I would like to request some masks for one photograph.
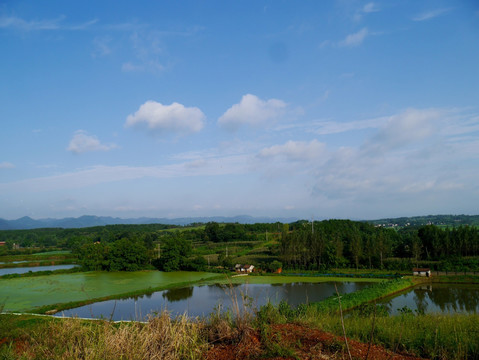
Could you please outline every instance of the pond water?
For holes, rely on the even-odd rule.
[[[56,265],[42,266],[28,267],[6,268],[0,269],[0,276],[1,276],[9,274],[20,274],[27,273],[30,271],[34,272],[41,271],[51,271],[63,269],[70,269],[74,267],[77,267],[78,265],[71,264],[67,264],[65,265]]]
[[[294,306],[304,303],[320,301],[334,294],[335,290],[334,283],[321,283],[257,284],[243,284],[226,287],[222,285],[208,285],[187,287],[156,292],[152,294],[134,298],[104,301],[60,312],[56,316],[76,316],[84,318],[111,318],[115,320],[134,320],[145,319],[148,314],[161,311],[166,309],[174,316],[184,314],[194,317],[199,316],[209,316],[219,305],[224,310],[232,307],[233,299],[237,299],[240,309],[255,309],[269,302],[276,304],[283,300]],[[369,283],[361,282],[344,282],[337,283],[338,291],[343,294],[353,292],[369,285]]]
[[[479,285],[457,284],[430,284],[426,285],[421,285],[395,296],[385,299],[377,303],[386,305],[390,314],[395,315],[400,313],[399,309],[406,307],[410,309],[414,312],[427,313],[441,313],[445,314],[460,313],[479,313]]]

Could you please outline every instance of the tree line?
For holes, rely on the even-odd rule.
[[[280,243],[280,258],[287,267],[294,268],[323,270],[335,267],[374,268],[404,270],[425,261],[440,261],[451,264],[459,258],[475,257],[479,256],[479,233],[477,228],[469,226],[462,226],[455,228],[441,228],[434,225],[429,225],[417,227],[406,227],[397,231],[393,229],[375,226],[371,224],[346,220],[329,220],[315,223],[303,221],[283,226]],[[471,266],[474,267],[475,261],[471,261]]]

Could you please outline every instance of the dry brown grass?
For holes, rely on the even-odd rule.
[[[193,321],[184,316],[172,320],[167,312],[164,312],[157,317],[153,317],[145,324],[136,322],[115,324],[107,321],[97,322],[88,322],[77,319],[65,319],[48,324],[41,333],[32,337],[31,348],[34,352],[35,358],[48,359],[82,359],[86,360],[103,359],[200,359],[207,348],[207,341],[202,337],[204,325],[199,322]]]

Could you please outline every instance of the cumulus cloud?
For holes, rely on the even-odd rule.
[[[108,151],[112,149],[118,147],[114,144],[102,144],[98,138],[94,135],[90,135],[86,132],[82,130],[76,131],[67,148],[67,150],[77,154],[94,151]]]
[[[282,101],[277,99],[261,100],[257,96],[250,94],[245,94],[242,98],[239,104],[235,104],[224,113],[218,120],[218,124],[223,127],[232,130],[236,130],[243,125],[258,126],[274,120],[282,115],[287,105]]]
[[[198,132],[203,128],[205,115],[198,107],[186,107],[183,105],[175,102],[170,105],[164,105],[158,102],[150,100],[141,105],[136,113],[128,115],[125,127],[139,127],[155,133],[176,133],[182,135]]]
[[[11,163],[9,162],[1,162],[0,165],[0,169],[8,169],[16,167]]]
[[[318,159],[320,157],[325,153],[326,148],[325,144],[321,143],[315,139],[309,142],[303,141],[289,141],[282,145],[274,145],[270,147],[261,150],[258,155],[261,158],[266,158],[281,157],[287,160],[294,161],[306,161]]]
[[[344,47],[353,47],[361,45],[362,43],[369,34],[369,32],[367,28],[363,28],[357,32],[349,35],[343,40],[339,42],[339,46]]]

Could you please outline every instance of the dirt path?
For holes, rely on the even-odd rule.
[[[349,359],[343,338],[332,334],[298,325],[292,324],[272,325],[268,338],[262,338],[258,332],[253,331],[238,344],[216,344],[207,352],[206,360],[234,360],[260,359],[280,360],[293,359],[308,360],[331,359]],[[421,358],[406,354],[397,354],[375,345],[371,345],[348,339],[352,359],[391,360],[421,360]]]

